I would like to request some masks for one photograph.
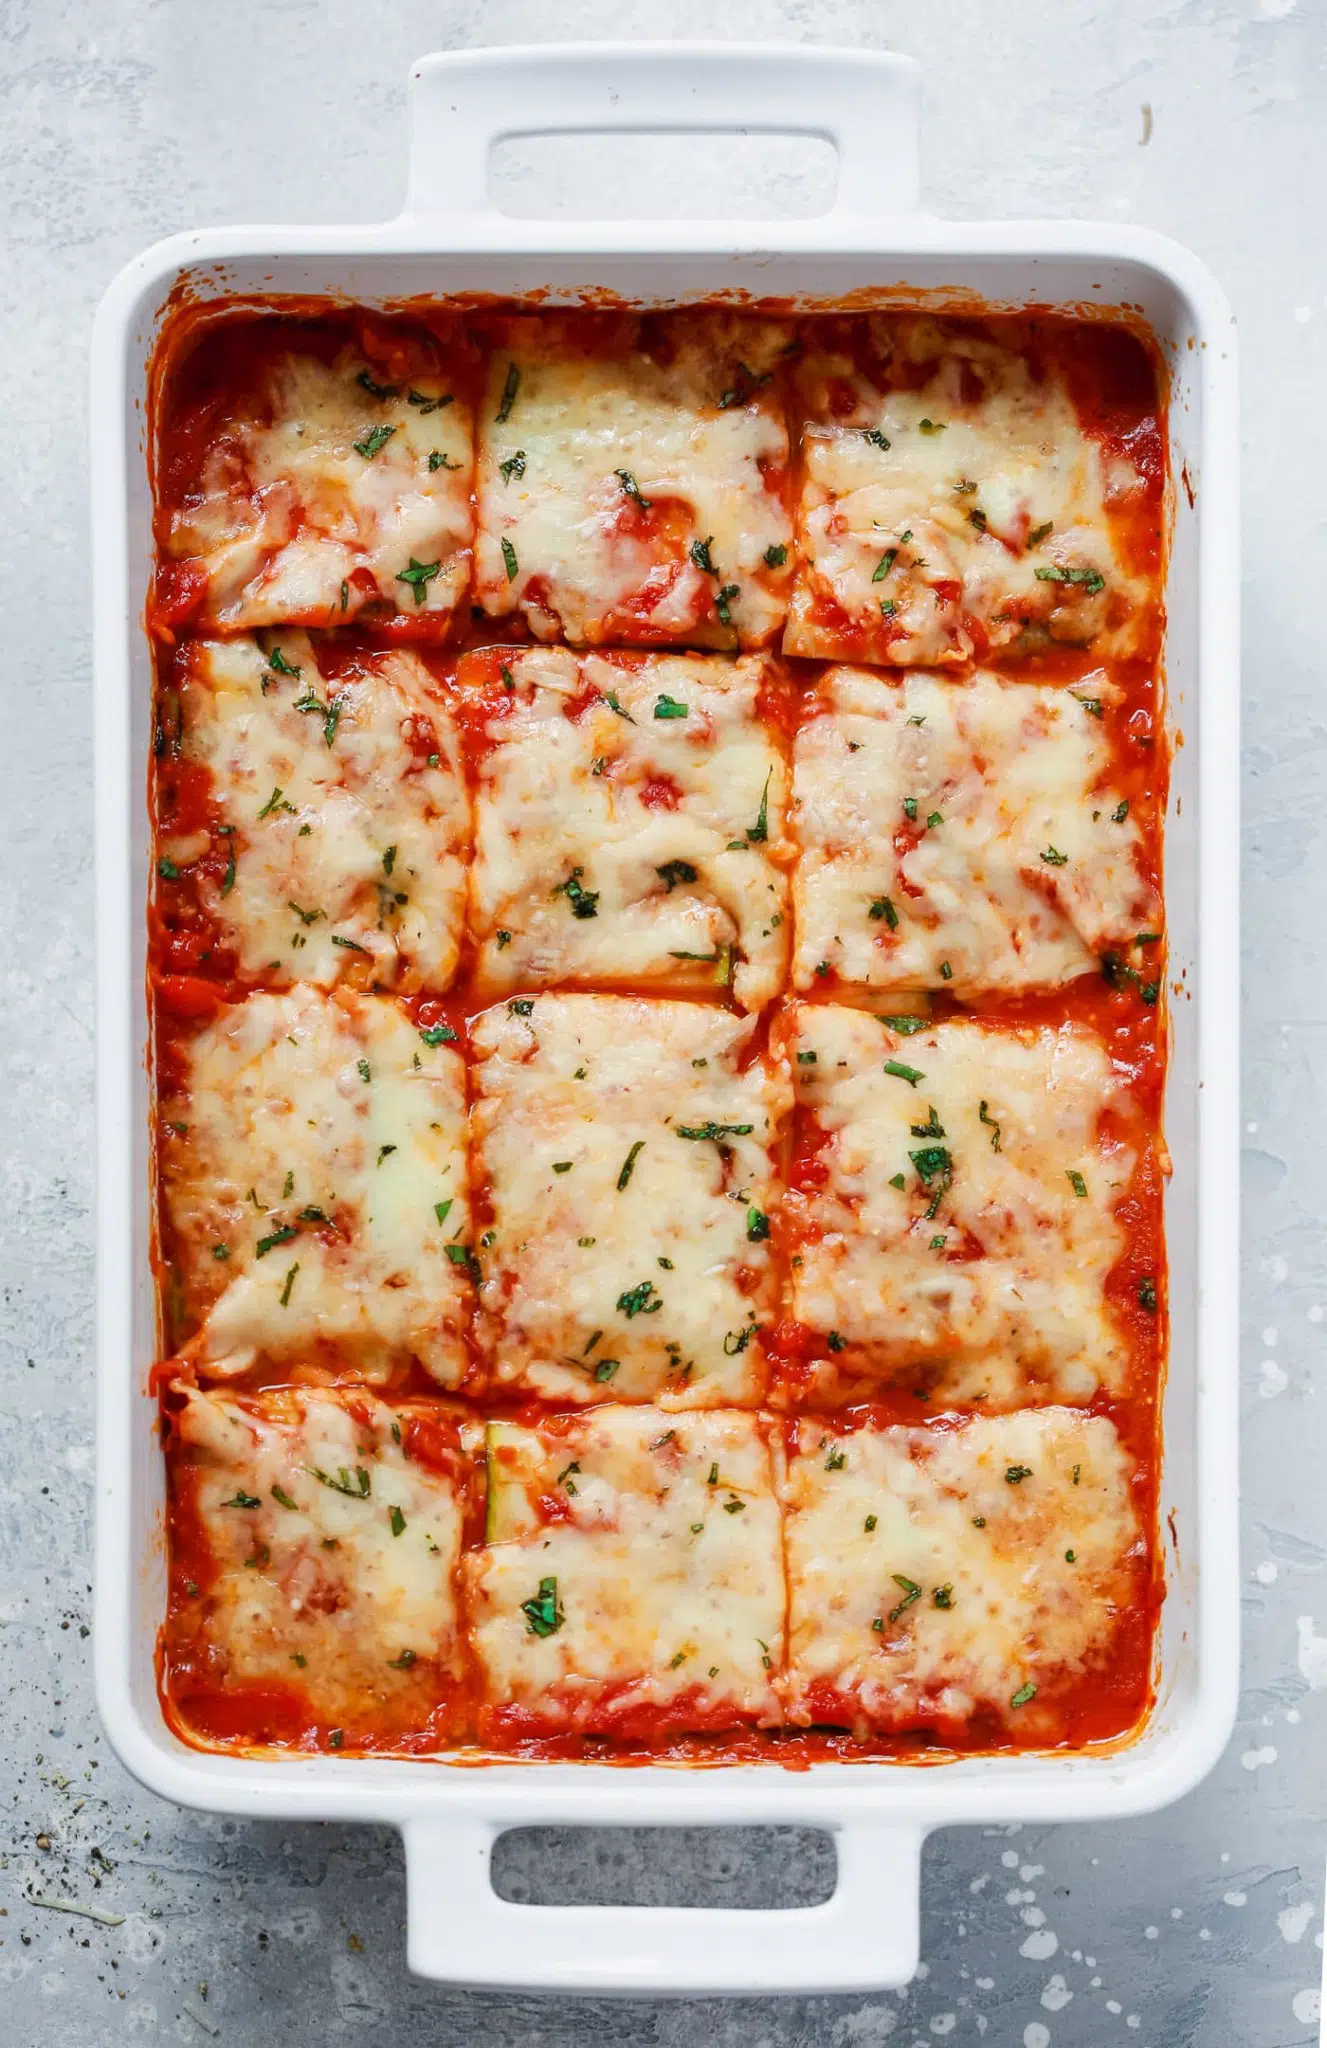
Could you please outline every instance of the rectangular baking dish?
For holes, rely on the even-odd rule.
[[[98,1483],[96,1669],[99,1709],[118,1756],[152,1790],[191,1807],[259,1818],[387,1822],[403,1829],[408,1866],[409,1965],[426,1977],[478,1987],[651,1994],[850,1991],[901,1984],[917,1967],[920,1848],[929,1829],[963,1823],[1082,1820],[1150,1811],[1190,1790],[1219,1756],[1233,1720],[1238,1674],[1237,1468],[1238,630],[1236,375],[1232,317],[1210,274],[1185,250],[1145,230],[1064,222],[947,223],[917,210],[919,73],[910,60],[874,52],[676,43],[526,48],[428,56],[413,67],[411,172],[405,211],[381,227],[216,229],[162,241],[124,268],[101,302],[92,359],[98,882]],[[996,307],[1123,308],[1150,328],[1169,367],[1173,516],[1168,588],[1168,716],[1176,750],[1166,835],[1172,1046],[1165,1124],[1175,1167],[1167,1198],[1172,1326],[1161,1506],[1167,1584],[1151,1718],[1137,1739],[1106,1754],[971,1757],[931,1764],[645,1766],[314,1759],[254,1761],[191,1751],[166,1728],[158,1708],[153,1651],[165,1603],[162,1472],[149,1379],[156,1334],[150,1248],[149,1054],[145,983],[151,658],[140,620],[152,562],[147,365],[164,315],[183,293],[199,304],[221,296],[315,294],[370,303],[461,293],[569,301],[591,292],[649,304],[742,295],[813,305],[863,293]],[[800,134],[832,143],[840,170],[832,209],[811,221],[517,221],[492,209],[486,179],[494,144],[524,134],[609,131]],[[488,1874],[495,1835],[521,1825],[732,1825],[815,1825],[836,1839],[838,1886],[826,1904],[781,1912],[524,1907],[497,1898]]]

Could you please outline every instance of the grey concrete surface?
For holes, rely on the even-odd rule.
[[[1327,972],[1323,961],[1327,737],[1318,636],[1327,504],[1327,286],[1322,193],[1327,182],[1327,13],[1322,0],[774,0],[571,1],[455,0],[0,0],[0,456],[9,511],[0,522],[0,865],[4,1068],[0,1182],[0,2041],[7,2048],[101,2048],[101,2043],[462,2044],[770,2044],[770,2048],[927,2048],[938,2039],[993,2048],[1286,2048],[1315,2039],[1327,1809],[1327,1493],[1327,1407],[1314,1386],[1327,1307]],[[400,201],[407,63],[428,48],[598,35],[816,39],[909,50],[926,65],[925,189],[937,210],[964,215],[1075,214],[1150,223],[1193,245],[1226,283],[1242,325],[1246,397],[1245,1076],[1245,1683],[1237,1737],[1211,1780],[1173,1812],[1125,1825],[945,1833],[925,1856],[922,1977],[897,1996],[692,2006],[448,1995],[406,1977],[401,1849],[386,1832],[207,1820],[168,1808],[127,1781],[98,1732],[90,1692],[91,1289],[91,774],[84,363],[92,307],[117,265],[151,238],[199,222],[383,218]],[[506,1844],[501,1879],[512,1895],[790,1901],[826,1889],[829,1859],[818,1837],[594,1838]],[[797,192],[797,162],[774,151],[762,166],[722,169],[743,189]],[[504,169],[514,204],[563,185],[519,158]],[[29,1903],[28,1890],[97,1907],[114,1926]],[[696,159],[669,187],[695,208]]]

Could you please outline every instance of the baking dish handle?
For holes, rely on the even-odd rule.
[[[920,1826],[864,1820],[834,1831],[838,1868],[836,1889],[827,1901],[811,1907],[773,1910],[526,1905],[502,1900],[491,1887],[491,1851],[500,1829],[485,1820],[458,1816],[454,1821],[406,1822],[409,1966],[423,1977],[472,1988],[626,1995],[819,1993],[890,1988],[911,1978],[918,1963],[921,1830]]]
[[[678,43],[551,45],[436,53],[417,60],[411,71],[411,152],[405,216],[479,216],[490,238],[500,240],[504,215],[491,204],[488,180],[490,151],[498,141],[515,136],[557,133],[749,133],[805,136],[830,142],[838,156],[836,199],[822,221],[895,214],[916,208],[918,193],[920,71],[914,60],[894,53],[788,45]]]

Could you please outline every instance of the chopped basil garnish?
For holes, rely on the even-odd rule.
[[[537,1637],[546,1638],[556,1633],[564,1623],[565,1616],[558,1602],[556,1577],[547,1577],[540,1581],[537,1595],[521,1604],[527,1620],[528,1631]]]
[[[641,494],[638,484],[632,472],[620,468],[615,474],[622,487],[624,494],[634,501],[642,512],[650,509],[650,501]]]
[[[1032,1476],[1032,1468],[1021,1464],[1012,1464],[1006,1468],[1005,1475],[1006,1483],[1013,1484],[1021,1483],[1026,1477]]]
[[[511,541],[507,536],[503,535],[500,541],[500,546],[508,582],[514,581],[518,573],[518,562],[515,549]]]
[[[715,609],[720,622],[727,627],[731,627],[732,623],[730,606],[733,600],[740,596],[740,587],[732,582],[722,586],[715,595]]]
[[[663,1305],[662,1298],[657,1298],[653,1280],[646,1280],[623,1292],[617,1299],[616,1307],[629,1321],[639,1314],[650,1314],[659,1312]]]
[[[524,476],[526,467],[526,458],[524,450],[518,450],[508,459],[499,465],[500,473],[504,482],[509,482],[513,477],[520,478]]]
[[[367,1469],[357,1466],[353,1468],[338,1467],[336,1475],[332,1476],[319,1468],[307,1468],[319,1482],[330,1489],[350,1498],[361,1499],[369,1497],[371,1489],[371,1478]]]
[[[1088,1192],[1086,1182],[1081,1172],[1073,1169],[1067,1171],[1067,1177],[1076,1196],[1080,1198],[1085,1198]]]
[[[393,1538],[399,1537],[404,1531],[406,1527],[406,1519],[400,1507],[393,1504],[390,1510],[389,1520]]]
[[[372,459],[381,449],[398,429],[392,425],[380,425],[371,429],[363,439],[353,444],[356,452],[366,459]]]
[[[584,871],[580,866],[574,868],[566,881],[553,891],[554,895],[565,894],[569,901],[574,917],[581,920],[586,920],[596,917],[599,892],[589,892],[583,888],[580,879]]]
[[[1010,1704],[1012,1708],[1019,1708],[1029,1703],[1036,1697],[1038,1687],[1033,1683],[1028,1681],[1023,1683],[1011,1697]]]
[[[666,693],[661,693],[656,700],[653,714],[656,720],[673,720],[685,718],[689,715],[689,707],[683,702],[676,700]]]
[[[434,1204],[434,1212],[439,1225],[444,1224],[456,1198],[447,1198]]]
[[[293,1239],[298,1233],[295,1227],[290,1225],[283,1225],[271,1234],[258,1240],[254,1254],[258,1259],[266,1256],[269,1251]]]
[[[754,1127],[750,1124],[721,1124],[710,1121],[698,1127],[677,1127],[676,1134],[683,1139],[695,1141],[713,1140],[717,1142],[730,1135],[739,1136],[751,1135]]]
[[[785,544],[773,544],[764,551],[764,560],[766,565],[771,568],[783,567],[786,562],[788,550]]]
[[[671,860],[656,867],[656,873],[665,881],[669,894],[677,883],[694,883],[698,878],[698,871],[691,863],[683,860]]]
[[[1041,861],[1048,865],[1059,867],[1067,864],[1068,857],[1052,845],[1041,851],[1040,856]]]
[[[395,574],[395,580],[404,582],[412,588],[417,606],[421,606],[426,602],[427,584],[440,573],[441,561],[436,561],[430,564],[422,563],[411,556],[406,570]]]
[[[755,1207],[749,1207],[747,1211],[746,1232],[748,1241],[755,1243],[767,1240],[770,1235],[770,1219],[766,1213]]]
[[[1140,1306],[1150,1313],[1155,1313],[1158,1305],[1157,1289],[1154,1281],[1150,1278],[1146,1278],[1140,1281],[1137,1292],[1137,1298]]]
[[[1027,539],[1027,547],[1031,548],[1038,545],[1049,536],[1053,529],[1053,521],[1046,521],[1030,530]]]
[[[914,1069],[904,1063],[891,1059],[885,1063],[883,1071],[891,1076],[904,1079],[909,1085],[915,1088],[920,1079],[924,1077],[922,1071]]]
[[[705,573],[717,576],[718,571],[713,562],[710,550],[713,539],[712,535],[703,540],[697,539],[691,545],[689,552],[692,562]]]
[[[445,1043],[457,1043],[457,1033],[444,1022],[427,1027],[420,1027],[419,1034],[424,1043],[432,1047]]]
[[[501,401],[495,416],[496,423],[503,423],[509,418],[519,387],[520,373],[514,361],[508,365]]]
[[[772,773],[772,769],[767,773],[757,818],[754,825],[746,830],[746,839],[752,843],[765,843],[768,838],[768,795]]]
[[[996,1152],[1001,1151],[1001,1128],[1000,1123],[988,1114],[988,1103],[984,1098],[979,1104],[979,1121],[990,1128],[992,1132],[991,1149]]]
[[[890,930],[898,929],[898,915],[891,899],[886,896],[873,900],[869,908],[869,917],[875,921],[884,920]]]
[[[634,1142],[624,1161],[617,1178],[617,1191],[624,1191],[630,1182],[636,1161],[646,1142],[642,1140]]]
[[[1105,587],[1105,579],[1098,569],[1092,567],[1066,568],[1056,565],[1037,566],[1034,573],[1038,580],[1060,584],[1083,586],[1089,594],[1094,594]]]
[[[895,1584],[901,1588],[904,1596],[889,1614],[888,1619],[892,1624],[913,1604],[922,1597],[922,1587],[900,1573],[891,1574]]]
[[[231,1499],[221,1504],[227,1507],[236,1507],[244,1509],[254,1509],[260,1506],[262,1501],[257,1497],[246,1494],[241,1490]]]
[[[279,1298],[280,1304],[283,1308],[288,1306],[295,1281],[300,1269],[300,1265],[298,1261],[292,1264],[288,1271],[283,1289]]]

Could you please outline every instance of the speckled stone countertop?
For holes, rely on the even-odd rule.
[[[8,515],[0,526],[4,1028],[0,1523],[0,2039],[10,2048],[92,2048],[122,2042],[482,2044],[770,2044],[770,2048],[967,2048],[1277,2048],[1316,2040],[1327,1816],[1327,1406],[1313,1386],[1327,1306],[1327,972],[1322,903],[1327,881],[1327,710],[1315,624],[1327,536],[1327,236],[1327,7],[1314,0],[810,0],[568,0],[552,11],[529,0],[376,0],[0,0],[1,416]],[[922,1974],[907,1991],[872,1998],[660,2004],[508,1999],[441,1992],[406,1975],[401,1847],[386,1831],[205,1819],[167,1807],[129,1782],[99,1734],[90,1685],[91,1323],[91,744],[84,385],[88,326],[103,285],[126,258],[158,235],[205,222],[382,219],[400,204],[407,65],[426,49],[570,36],[790,38],[905,49],[925,65],[924,194],[936,211],[969,216],[1072,215],[1148,223],[1195,247],[1229,290],[1243,333],[1246,456],[1244,1673],[1238,1734],[1211,1779],[1177,1808],[1148,1820],[1090,1827],[953,1831],[932,1838],[924,1860]],[[791,1903],[827,1890],[833,1857],[818,1836],[507,1838],[498,1863],[510,1896]],[[792,192],[797,166],[774,150],[737,185]],[[30,1903],[26,1892],[95,1907],[105,1922]],[[672,190],[694,202],[695,157],[672,165]],[[533,189],[534,171],[518,160],[506,170],[512,194]]]

